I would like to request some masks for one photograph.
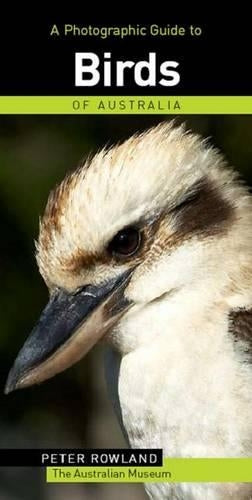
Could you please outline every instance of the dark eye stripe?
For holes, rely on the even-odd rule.
[[[209,180],[203,179],[198,185],[191,196],[186,197],[178,206],[174,208],[174,213],[176,213],[176,229],[178,233],[188,237],[196,233],[206,236],[212,236],[227,229],[234,216],[234,210],[230,202],[224,199],[217,186],[213,185]]]

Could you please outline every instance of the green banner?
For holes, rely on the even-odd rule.
[[[169,459],[165,458],[163,467],[111,467],[107,466],[97,467],[47,467],[46,472],[46,480],[50,483],[131,483],[158,482],[252,482],[252,458],[215,458]]]
[[[83,96],[81,97],[69,96],[0,96],[0,114],[110,114],[157,114],[161,115],[196,114],[252,114],[252,96],[165,96],[106,96],[102,97],[98,96]]]

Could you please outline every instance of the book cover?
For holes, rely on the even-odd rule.
[[[252,85],[249,63],[249,32],[243,20],[208,22],[185,16],[139,16],[136,22],[123,15],[113,18],[85,14],[46,16],[37,14],[32,22],[26,16],[6,17],[1,30],[0,127],[0,195],[1,217],[0,269],[1,394],[0,429],[0,498],[4,500],[133,499],[226,500],[252,499],[251,339],[252,335],[252,201],[250,190],[252,179]]]

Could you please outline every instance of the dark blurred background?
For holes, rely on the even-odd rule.
[[[3,390],[6,377],[17,353],[47,300],[47,290],[37,270],[34,255],[34,241],[38,233],[38,219],[43,210],[50,190],[87,154],[102,146],[125,138],[138,130],[142,130],[161,121],[159,116],[132,116],[12,116],[1,117],[0,128],[0,219],[1,229],[0,256],[0,287],[1,379],[0,444],[1,448],[84,447],[122,447],[126,446],[108,398],[103,373],[102,348],[98,346],[79,364],[44,384],[5,396]],[[145,496],[141,485],[46,485],[44,471],[38,469],[12,468],[1,468],[0,473],[0,500],[75,500],[100,498],[99,500],[127,499],[144,500]],[[188,127],[205,136],[210,136],[210,141],[222,150],[229,162],[239,170],[248,183],[252,184],[252,116],[189,116],[178,120],[187,122]]]

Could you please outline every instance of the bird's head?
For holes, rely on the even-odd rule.
[[[215,301],[236,295],[241,272],[246,270],[245,256],[237,265],[237,248],[244,257],[246,245],[251,248],[251,242],[246,243],[243,236],[251,209],[251,201],[245,188],[239,184],[233,171],[226,168],[222,156],[199,137],[172,123],[165,123],[132,138],[119,145],[99,152],[66,178],[50,196],[40,226],[40,232],[37,244],[37,259],[40,271],[50,291],[50,299],[38,323],[24,344],[9,375],[6,391],[40,382],[58,373],[80,359],[102,337],[115,338],[120,349],[120,331],[128,320],[159,303],[167,303],[176,294],[199,290],[202,297],[210,293]]]

